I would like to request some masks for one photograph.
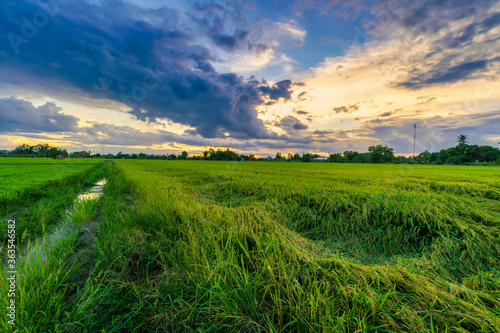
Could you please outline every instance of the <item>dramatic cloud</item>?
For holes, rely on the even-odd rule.
[[[297,100],[300,101],[305,101],[306,99],[307,92],[304,91],[302,92],[297,96]]]
[[[193,126],[203,137],[226,137],[225,133],[241,139],[256,138],[270,138],[274,136],[257,116],[256,107],[263,103],[262,94],[272,99],[290,98],[291,80],[284,80],[271,87],[252,79],[246,80],[235,73],[215,73],[213,64],[217,62],[217,57],[212,48],[228,51],[243,48],[248,51],[256,46],[248,42],[249,33],[242,19],[243,4],[230,0],[224,5],[200,5],[192,7],[192,13],[188,16],[178,10],[164,7],[153,9],[145,9],[123,1],[74,1],[59,5],[54,0],[52,11],[42,3],[30,0],[21,2],[8,0],[4,2],[0,18],[1,22],[0,35],[9,37],[2,44],[11,46],[1,51],[0,69],[3,74],[0,80],[10,84],[40,90],[55,96],[62,93],[84,94],[95,99],[107,99],[124,103],[131,108],[131,114],[144,121],[154,121],[166,118],[178,123]]]
[[[309,115],[309,112],[308,112],[301,110],[294,110],[295,113],[301,115]]]
[[[289,134],[297,133],[295,132],[305,130],[309,127],[296,118],[292,116],[286,116],[274,125],[282,128]]]
[[[416,89],[443,84],[450,84],[480,78],[484,76],[487,71],[500,72],[494,62],[498,62],[500,14],[497,1],[489,0],[472,1],[468,0],[432,0],[391,2],[390,0],[381,0],[372,9],[372,13],[379,19],[371,24],[375,36],[380,35],[389,36],[394,40],[400,39],[406,47],[404,40],[414,40],[414,51],[404,55],[402,61],[406,57],[409,63],[402,63],[406,71],[392,84],[396,87]],[[400,55],[405,51],[400,50]]]
[[[296,15],[302,15],[305,11],[309,10],[313,10],[318,11],[320,15],[334,14],[345,18],[349,18],[356,15],[359,10],[368,8],[361,1],[357,0],[348,1],[338,0],[296,0],[293,6],[293,10]]]
[[[355,103],[357,104],[354,104],[346,106],[334,107],[333,110],[334,111],[337,113],[351,113],[359,110],[359,103]]]
[[[47,103],[41,106],[36,107],[30,102],[12,97],[10,98],[4,98],[0,99],[0,133],[21,132],[33,133],[52,132],[63,132],[72,131],[76,129],[79,119],[73,116],[61,113],[61,108],[52,103]]]
[[[398,83],[397,86],[413,89],[418,89],[427,86],[439,84],[454,83],[462,80],[481,77],[479,73],[488,72],[487,66],[488,62],[487,60],[480,60],[462,64],[444,69],[442,72],[441,69],[431,70],[418,76],[412,77],[403,82]],[[496,59],[492,61],[497,61]]]
[[[292,91],[290,88],[292,84],[293,83],[289,80],[286,80],[278,82],[273,86],[269,87],[270,86],[263,86],[258,89],[264,94],[267,95],[270,99],[274,100],[278,100],[279,98],[283,98],[287,100],[290,99]]]
[[[500,4],[492,0],[377,0],[373,1],[295,0],[276,13],[277,4],[266,1],[228,0],[175,1],[101,0],[64,1],[60,0],[4,0],[0,14],[0,99],[0,122],[1,141],[13,146],[26,139],[43,141],[52,138],[63,146],[76,147],[105,145],[120,150],[174,151],[190,147],[194,150],[222,146],[252,153],[298,152],[311,151],[323,152],[364,151],[373,144],[390,145],[398,155],[412,153],[413,125],[417,124],[417,149],[435,151],[455,144],[457,134],[468,134],[472,143],[495,145],[500,140],[498,102],[500,87]],[[342,47],[321,44],[327,32],[327,39],[342,41]],[[322,29],[324,23],[330,22],[339,29]]]
[[[387,0],[379,0],[372,10],[382,16],[382,14],[389,15],[391,22],[396,22],[402,26],[414,30],[419,33],[434,33],[446,28],[455,22],[468,17],[486,16],[490,8],[496,4],[496,0],[422,0],[418,1],[406,0],[397,1]],[[488,28],[495,24],[495,19],[477,25]]]

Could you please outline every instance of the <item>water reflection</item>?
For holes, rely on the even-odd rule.
[[[74,231],[75,227],[71,222],[71,215],[77,208],[80,203],[84,201],[98,199],[102,194],[106,179],[102,179],[86,192],[82,193],[78,195],[74,205],[64,213],[61,222],[52,229],[51,232],[45,235],[45,243],[42,236],[37,239],[32,243],[29,243],[25,246],[19,249],[17,253],[18,257],[17,259],[23,261],[27,260],[30,266],[37,261],[44,262],[46,259],[46,252],[50,246],[52,247]],[[24,257],[21,260],[20,256]]]
[[[78,202],[88,200],[92,200],[98,198],[102,195],[103,188],[106,183],[106,179],[102,179],[93,187],[88,191],[79,195],[78,194],[77,200]]]

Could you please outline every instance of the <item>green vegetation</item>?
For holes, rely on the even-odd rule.
[[[5,158],[0,160],[0,214],[3,220],[10,216],[17,219],[17,232],[24,237],[17,242],[23,242],[41,235],[45,227],[49,228],[61,219],[65,211],[72,203],[76,194],[89,185],[99,176],[100,171],[97,164],[103,162],[98,160],[63,160],[16,158]],[[5,241],[7,233],[7,227],[3,222],[0,226],[0,240]]]
[[[486,165],[493,164],[500,165],[500,149],[489,146],[468,145],[467,136],[462,134],[457,138],[457,146],[431,153],[427,150],[414,157],[394,156],[394,149],[386,146],[378,145],[368,147],[368,152],[364,153],[353,151],[346,151],[342,154],[338,153],[330,154],[329,158],[324,158],[327,162],[340,163],[384,163],[407,164],[437,164],[460,165]],[[280,162],[312,162],[321,155],[315,153],[289,154],[285,156],[280,152],[276,153],[274,158],[269,157],[265,158],[252,155],[239,154],[228,149],[210,148],[199,155],[189,156],[188,152],[184,151],[180,155],[170,154],[154,154],[136,153],[130,154],[120,152],[116,155],[110,154],[102,155],[98,153],[93,155],[88,151],[73,152],[68,155],[66,151],[62,151],[53,147],[49,149],[49,145],[43,145],[31,146],[24,144],[10,152],[4,151],[4,156],[66,157],[67,155],[72,158],[90,158],[125,159],[184,160],[188,159],[195,160],[238,161],[267,161],[272,160]]]
[[[438,156],[438,160],[440,163],[453,164],[464,164],[476,162],[498,162],[500,165],[500,149],[489,146],[468,145],[467,136],[462,134],[457,139],[457,146],[441,150]]]
[[[24,158],[2,158],[0,161],[0,205],[4,206],[4,200],[10,200],[17,196],[23,196],[29,191],[51,183],[52,182],[59,181],[86,171],[102,161],[89,159],[63,160],[34,159]]]
[[[6,153],[2,154],[3,155],[14,157],[48,157],[52,158],[63,157],[68,157],[68,152],[64,149],[60,149],[56,147],[52,147],[48,144],[42,144],[34,145],[22,144],[11,151]]]
[[[59,217],[59,232],[54,234],[50,228],[44,229],[43,235],[37,239],[33,237],[28,237],[28,242],[20,246],[19,241],[25,238],[24,226],[20,225],[19,214],[14,213],[12,217],[16,219],[17,280],[15,293],[16,317],[16,327],[6,322],[11,319],[4,314],[0,320],[0,332],[20,331],[25,332],[67,332],[64,324],[69,310],[69,299],[73,297],[75,285],[84,268],[91,264],[89,260],[89,246],[85,246],[85,237],[90,235],[89,230],[96,230],[94,219],[98,208],[98,201],[80,202],[75,202],[76,193],[69,195],[60,187],[55,198],[51,197],[58,184],[81,190],[94,183],[97,178],[108,176],[111,166],[107,163],[103,163],[89,172],[83,174],[78,178],[73,179],[73,183],[60,182],[46,189],[44,197],[41,201],[51,203],[50,209],[60,209],[65,215]],[[6,291],[8,283],[7,278],[9,274],[2,274],[0,278],[0,288],[2,292],[0,299],[0,305],[4,310],[11,300]],[[6,245],[1,249],[2,257],[1,272],[8,270],[4,261],[4,255],[7,251]],[[58,207],[50,200],[60,200],[66,204]]]
[[[61,245],[57,256],[50,255],[49,260],[20,281],[19,331],[182,332],[186,331],[229,332],[356,332],[384,331],[441,332],[500,331],[500,181],[500,170],[496,168],[445,166],[302,163],[265,163],[119,160],[113,165],[99,165],[100,170],[108,179],[102,199],[79,208],[72,219],[79,229]],[[1,317],[0,330],[10,329]],[[2,293],[1,306],[7,301]],[[42,285],[40,294],[34,285]]]

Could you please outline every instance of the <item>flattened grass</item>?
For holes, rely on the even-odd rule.
[[[475,332],[496,332],[500,330],[500,234],[499,190],[500,168],[377,165],[179,161],[120,161],[108,180],[103,198],[74,215],[74,221],[99,220],[91,260],[70,261],[71,241],[67,246],[60,263],[49,268],[54,274],[42,274],[40,280],[50,284],[40,295],[54,294],[54,304],[47,300],[43,309],[54,319],[29,322],[38,313],[33,309],[23,313],[23,319],[39,331],[172,332],[200,331],[213,332]]]
[[[75,316],[90,330],[120,331],[125,330],[184,332],[193,330],[230,332],[407,331],[494,332],[500,330],[499,225],[498,198],[500,170],[493,168],[419,167],[402,168],[394,165],[346,165],[291,163],[251,163],[176,161],[117,161],[122,173],[111,179],[103,206],[97,273],[89,281],[80,302],[87,306]]]

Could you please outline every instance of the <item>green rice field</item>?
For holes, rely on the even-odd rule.
[[[43,201],[72,207],[76,194],[103,178],[108,179],[101,198],[75,206],[69,216],[75,231],[56,245],[46,247],[46,259],[27,264],[29,255],[19,258],[16,298],[16,326],[9,325],[5,316],[0,317],[0,332],[49,332],[500,332],[500,167],[490,167],[263,162],[120,160],[98,163],[83,159],[80,170],[73,169],[68,175],[80,174],[68,183],[54,183],[30,199],[30,206],[11,205],[11,209],[2,213],[18,220],[16,234],[27,242],[43,236],[52,225],[57,225],[57,218],[43,220],[45,227],[39,231],[32,210]],[[32,160],[25,166],[17,166],[29,186],[37,186],[53,179],[29,171],[37,163]],[[10,300],[2,290],[0,305],[4,310]],[[67,187],[73,189],[58,199],[57,193]],[[3,276],[0,285],[5,291],[8,281]]]
[[[10,158],[0,158],[0,200],[4,200],[20,194],[24,191],[48,184],[49,182],[59,181],[86,171],[98,163],[98,160],[86,159],[71,159],[61,160],[33,158],[12,157]]]
[[[99,160],[85,159],[73,159],[59,160],[40,158],[0,158],[0,213],[3,221],[12,215],[17,217],[17,228],[26,237],[18,240],[18,242],[41,235],[44,227],[55,223],[60,220],[65,210],[74,199],[76,193],[86,186],[84,179],[87,174],[96,170]],[[0,239],[5,239],[8,228],[3,223],[0,227]]]

